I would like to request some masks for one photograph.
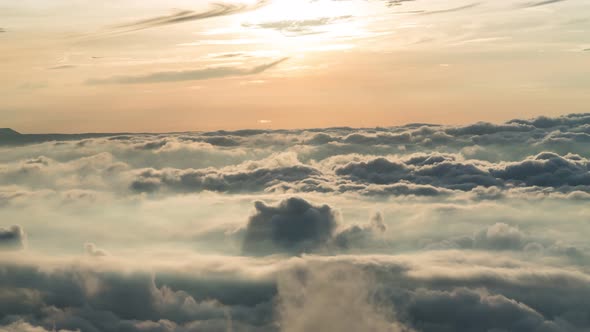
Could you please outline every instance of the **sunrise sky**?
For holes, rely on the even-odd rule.
[[[0,332],[590,332],[590,0],[0,0]]]
[[[301,128],[339,126],[387,126],[413,122],[461,124],[482,120],[495,122],[539,115],[555,115],[585,111],[590,100],[590,2],[583,0],[525,0],[503,1],[444,0],[314,0],[259,0],[218,2],[208,1],[23,0],[0,2],[0,110],[2,126],[29,133],[145,131],[150,132],[253,128]]]

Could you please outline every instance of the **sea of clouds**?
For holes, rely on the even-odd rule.
[[[89,331],[179,331],[422,331],[426,332],[517,331],[590,331],[590,114],[456,126],[421,124],[367,129],[337,128],[298,130],[255,130],[143,134],[20,135],[9,131],[0,132],[0,332]]]

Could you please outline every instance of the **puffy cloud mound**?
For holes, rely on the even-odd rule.
[[[375,245],[376,239],[375,240],[376,235],[380,234],[386,231],[386,226],[384,222],[384,218],[381,212],[378,212],[372,215],[368,223],[363,225],[353,225],[346,228],[341,231],[335,236],[334,241],[335,245],[340,248],[349,249],[353,247],[364,247],[372,245]]]
[[[516,250],[521,249],[525,237],[519,229],[503,223],[496,223],[485,230],[477,234],[475,240],[478,247],[501,250]]]
[[[50,332],[42,327],[34,326],[26,322],[22,321],[18,321],[5,326],[0,328],[0,332]],[[71,330],[66,330],[62,329],[58,330],[53,329],[52,332],[75,332]],[[76,332],[80,332],[78,329]]]
[[[353,179],[364,180],[371,183],[380,184],[385,184],[394,183],[407,178],[411,171],[403,162],[394,162],[390,161],[385,158],[378,158],[365,162],[353,162],[336,170],[336,175],[346,175],[352,177]]]
[[[590,124],[590,114],[586,113],[580,114],[571,114],[565,115],[558,117],[553,118],[544,116],[528,120],[515,119],[508,122],[508,124],[531,125],[537,128],[552,128],[564,126],[565,127],[576,126],[580,126]]]
[[[485,187],[502,185],[502,183],[480,164],[467,161],[458,161],[454,155],[447,155],[433,154],[426,155],[411,156],[407,159],[391,160],[381,157],[367,161],[351,162],[346,165],[335,170],[336,174],[347,178],[355,182],[385,185],[403,182],[407,182],[422,186],[429,185],[445,189],[460,190],[470,190],[479,186]]]
[[[590,322],[584,307],[589,301],[584,298],[589,291],[587,276],[556,269],[533,270],[538,266],[515,260],[507,260],[498,256],[461,253],[456,250],[437,255],[431,254],[427,257],[413,256],[402,259],[380,256],[349,257],[318,259],[314,258],[307,260],[279,278],[278,285],[282,324],[289,327],[288,331],[322,330],[329,331],[346,330],[346,326],[369,331],[411,331],[438,332],[455,331],[459,332],[478,331],[528,331],[532,332],[555,331],[577,332],[585,330]],[[558,289],[551,289],[551,285],[561,280]]]
[[[24,249],[26,246],[26,235],[22,227],[17,225],[14,225],[7,228],[0,228],[0,250],[15,250]]]
[[[545,152],[518,162],[509,163],[491,171],[497,177],[505,180],[528,186],[557,187],[570,186],[574,187],[579,186],[590,186],[590,160],[574,154],[568,154],[564,156],[549,152]]]
[[[258,255],[279,252],[285,252],[298,254],[312,251],[328,243],[337,227],[339,216],[338,212],[327,205],[316,206],[300,198],[294,197],[282,201],[276,206],[271,206],[259,201],[255,203],[255,213],[250,217],[246,228],[243,249],[245,253]]]
[[[136,192],[151,192],[162,191],[187,193],[204,191],[227,192],[237,193],[242,192],[262,191],[279,183],[292,183],[312,179],[321,175],[319,171],[313,167],[300,163],[295,155],[290,153],[276,154],[262,160],[248,161],[239,164],[218,169],[214,168],[196,169],[183,169],[167,168],[159,170],[153,169],[145,169],[138,171],[129,187]]]
[[[181,192],[213,191],[224,192],[239,192],[260,191],[278,182],[292,182],[306,179],[318,174],[316,170],[310,167],[304,166],[292,166],[288,167],[264,168],[225,173],[214,170],[179,170],[175,169],[157,170],[150,169],[142,171],[136,180],[131,183],[130,188],[135,191],[140,192],[152,192],[161,189],[167,189],[172,191]]]
[[[86,254],[93,257],[97,257],[108,256],[109,254],[108,252],[103,249],[99,248],[93,243],[85,243],[84,245],[84,249]]]
[[[374,213],[366,224],[353,224],[346,226],[342,226],[342,219],[338,211],[328,205],[317,206],[301,198],[291,197],[280,202],[275,206],[270,206],[262,202],[255,202],[255,213],[249,218],[247,226],[244,231],[243,252],[247,254],[262,255],[268,255],[278,253],[297,254],[327,251],[335,251],[379,246],[381,241],[378,237],[385,232],[387,228],[384,222],[384,218],[381,212]]]
[[[455,250],[417,254],[383,255],[366,254],[358,255],[249,258],[245,260],[218,256],[208,262],[194,256],[177,261],[165,260],[153,265],[148,272],[138,267],[146,263],[126,260],[102,260],[85,263],[78,260],[41,260],[37,262],[14,258],[17,262],[8,262],[6,256],[0,258],[0,325],[12,332],[17,326],[43,332],[52,328],[93,332],[148,331],[192,332],[199,331],[317,331],[335,332],[349,329],[357,331],[426,332],[467,331],[557,331],[572,332],[585,331],[590,324],[587,312],[590,295],[590,276],[582,271],[548,266],[541,261],[525,260],[500,253],[464,252]]]
[[[98,268],[80,263],[52,265],[57,269],[40,270],[47,266],[15,264],[2,262],[0,272],[0,327],[10,332],[23,331],[40,332],[51,331],[52,326],[69,331],[108,332],[121,332],[170,331],[174,332],[225,331],[233,329],[237,331],[277,331],[268,328],[272,315],[271,303],[272,293],[260,301],[252,295],[258,291],[254,282],[245,283],[236,278],[222,282],[216,282],[212,275],[187,281],[162,275],[158,283],[151,273],[133,269],[129,270],[106,267]],[[91,262],[98,266],[101,262]],[[167,287],[163,281],[172,285]]]
[[[563,331],[556,323],[546,321],[542,315],[526,305],[500,295],[493,295],[484,290],[476,290],[463,288],[446,291],[419,289],[415,292],[409,309],[412,315],[415,325],[419,330],[428,331],[529,331],[553,331]]]
[[[124,195],[146,193],[161,195],[197,193],[207,191],[226,193],[342,193],[384,197],[407,196],[430,198],[445,197],[452,199],[466,191],[476,192],[481,187],[499,189],[502,197],[515,187],[527,188],[526,195],[535,196],[556,193],[590,193],[590,163],[587,145],[590,140],[590,114],[571,114],[553,118],[542,117],[528,120],[515,120],[502,124],[483,123],[461,126],[445,126],[421,124],[382,128],[330,128],[307,130],[252,130],[182,133],[178,134],[18,135],[12,140],[0,143],[11,147],[0,158],[0,185],[19,185],[28,189],[49,190],[92,190],[113,191]],[[0,205],[14,199],[15,195],[0,195]]]
[[[529,234],[520,230],[518,226],[500,222],[496,223],[477,231],[471,235],[460,235],[454,236],[438,241],[434,241],[426,239],[421,241],[424,250],[447,250],[451,249],[466,250],[493,251],[504,251],[523,252],[529,254],[539,255],[543,254],[553,256],[562,256],[587,265],[588,254],[584,246],[569,244],[562,241],[553,239],[542,234]]]

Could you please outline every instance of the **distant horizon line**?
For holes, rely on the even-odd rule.
[[[297,131],[327,129],[366,129],[389,128],[396,128],[414,126],[432,126],[447,127],[467,125],[481,123],[487,123],[496,124],[509,123],[515,120],[530,120],[542,118],[555,118],[566,117],[574,115],[590,115],[590,112],[584,112],[582,113],[570,113],[554,116],[541,115],[525,118],[520,118],[516,117],[503,121],[484,121],[468,122],[463,124],[457,123],[446,124],[421,122],[409,122],[404,124],[383,126],[360,126],[356,127],[348,126],[309,127],[301,127],[288,129],[286,128],[254,128],[252,127],[240,129],[197,130],[160,131],[115,131],[111,132],[105,131],[74,132],[70,133],[64,132],[28,132],[26,133],[18,131],[12,127],[0,127],[0,139],[2,136],[2,130],[9,130],[13,132],[17,135],[27,136],[28,135],[114,135],[130,135],[153,134],[171,134],[194,133],[207,133],[222,132],[226,133],[250,131]]]

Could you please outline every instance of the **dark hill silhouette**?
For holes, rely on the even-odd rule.
[[[89,138],[94,138],[115,136],[122,135],[131,135],[128,133],[93,133],[71,134],[22,134],[10,128],[0,128],[0,146],[22,145],[56,141],[66,141],[79,140]]]
[[[12,136],[21,135],[18,132],[10,128],[0,128],[0,137],[7,136]]]

